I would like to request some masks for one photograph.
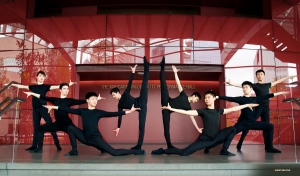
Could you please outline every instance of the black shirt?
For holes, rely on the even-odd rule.
[[[176,96],[178,97],[171,99],[173,98],[169,98],[169,103],[171,107],[176,109],[191,110],[191,108],[190,104],[188,100],[188,97],[184,91],[181,91],[179,96]]]
[[[269,98],[274,97],[274,94],[267,94],[263,96],[249,97],[235,97],[219,96],[219,99],[223,100],[227,100],[233,102],[235,102],[241,105],[255,103],[253,104],[258,103],[258,104]],[[238,122],[243,122],[247,123],[252,122],[255,120],[255,108],[251,108],[254,110],[252,110],[249,108],[245,108],[241,110],[240,118],[239,116]]]
[[[269,90],[272,84],[273,83],[267,83],[259,84],[261,83],[257,83],[253,84],[253,89],[257,97],[258,96],[263,96],[267,94],[269,94]],[[263,105],[269,105],[270,100],[268,99],[265,100],[260,103]]]
[[[87,103],[86,100],[79,100],[71,98],[63,98],[49,97],[42,95],[40,95],[40,99],[45,100],[52,103],[54,106],[65,107],[70,108],[71,106],[84,104]],[[60,125],[65,125],[67,126],[73,124],[71,119],[69,117],[67,112],[60,111],[56,110],[54,110],[54,116],[56,120],[55,123],[59,124]]]
[[[29,85],[29,90],[30,90],[35,93],[42,95],[46,95],[46,94],[50,89],[51,85],[43,84],[39,85]],[[46,101],[44,100],[42,100],[36,97],[32,96],[32,107],[35,108],[39,108],[44,106],[42,105],[46,105]]]
[[[206,135],[212,138],[215,138],[218,133],[219,126],[220,120],[220,116],[224,113],[224,109],[212,109],[204,108],[202,109],[198,109],[196,110],[198,114],[198,115],[202,117],[203,123],[204,128],[202,134]]]
[[[86,138],[91,139],[93,139],[101,135],[98,129],[98,121],[103,117],[112,117],[121,115],[125,115],[125,113],[124,111],[118,112],[108,112],[101,110],[95,109],[91,110],[86,108],[72,109],[65,107],[60,107],[57,109],[65,112],[79,115],[82,117],[83,131],[84,134]]]

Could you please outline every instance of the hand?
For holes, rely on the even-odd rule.
[[[113,130],[115,133],[115,137],[118,137],[118,134],[120,130],[120,128],[115,128],[117,129]]]
[[[137,65],[137,64],[133,67],[131,67],[132,73],[135,73]]]
[[[282,95],[286,98],[286,94],[290,94],[289,93],[288,91],[284,91],[283,93],[282,91]]]
[[[27,96],[27,98],[32,95],[32,92],[22,92],[25,93]]]
[[[292,78],[297,77],[297,75],[296,75],[289,76],[289,80],[290,78],[292,82],[293,80],[294,79]]]
[[[160,108],[163,109],[161,110],[166,109],[170,110],[171,108],[171,107],[168,102],[168,106],[164,106]]]
[[[72,82],[70,79],[69,86],[71,86],[78,83],[75,82]]]
[[[199,133],[203,133],[202,132],[204,128],[199,128],[198,131]]]
[[[172,66],[173,72],[176,73],[181,69],[177,69],[173,64]]]
[[[260,105],[258,104],[248,104],[248,106],[253,112],[253,107],[256,107]]]
[[[100,93],[97,98],[98,101],[104,99],[106,98],[100,96]]]
[[[231,83],[230,79],[224,83],[227,83],[225,84],[231,85]]]
[[[48,113],[50,113],[50,112],[53,108],[53,106],[45,105],[43,105],[44,107],[48,109]]]
[[[132,107],[130,110],[132,112],[139,110],[142,110],[139,108],[135,108],[133,104]]]

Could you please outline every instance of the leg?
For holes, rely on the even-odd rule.
[[[76,138],[82,143],[88,145],[88,143],[84,135],[82,130],[73,125],[71,125],[67,128],[69,136],[71,145],[72,146],[72,150],[69,152],[65,154],[65,156],[76,155],[78,155],[77,146]]]
[[[132,149],[136,149],[140,150],[143,143],[144,136],[145,130],[146,115],[147,113],[147,106],[143,106],[139,112],[139,135],[138,142],[136,146],[131,148]]]
[[[262,105],[263,109],[262,107],[263,110],[261,114],[261,121],[264,122],[270,123],[270,111],[269,106],[265,105]],[[265,150],[266,150],[272,146],[267,146],[269,145],[265,142],[269,140],[268,138],[267,140],[268,135],[267,132],[263,131],[263,136],[265,143]]]
[[[34,130],[33,135],[32,146],[24,150],[35,150],[37,148],[38,140],[38,128],[40,125],[41,116],[37,110],[38,109],[33,108],[33,126]]]
[[[249,132],[249,130],[244,130],[242,133],[242,134],[236,147],[239,152],[241,149],[241,147],[245,138]]]
[[[52,120],[49,113],[48,114],[48,110],[46,108],[42,107],[43,108],[39,108],[39,112],[44,119],[46,123],[52,123]],[[62,150],[61,149],[60,145],[59,144],[58,136],[57,136],[56,132],[51,132],[51,134],[54,140],[54,142],[56,146],[58,151]]]

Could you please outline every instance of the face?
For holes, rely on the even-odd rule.
[[[206,94],[205,96],[205,100],[204,100],[207,106],[209,106],[213,104],[216,99],[213,95],[209,94]]]
[[[111,94],[114,99],[119,100],[120,100],[121,95],[118,91],[117,93],[114,92]]]
[[[37,79],[37,80],[39,83],[43,83],[45,79],[45,76],[42,74],[38,74]]]
[[[243,85],[242,90],[243,88],[243,92],[246,96],[247,95],[251,94],[252,90],[252,88],[248,85]]]
[[[60,90],[61,94],[64,96],[66,96],[67,95],[69,91],[69,87],[67,86],[63,86]]]
[[[196,97],[194,94],[192,97],[192,101],[190,102],[195,103],[199,101],[199,97]]]
[[[263,72],[258,72],[256,75],[257,80],[259,81],[263,81],[265,76]]]
[[[93,96],[88,99],[87,100],[88,105],[93,106],[91,107],[96,107],[98,100],[97,102],[97,97],[95,96]]]

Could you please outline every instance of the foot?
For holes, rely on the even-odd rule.
[[[161,62],[159,64],[163,69],[165,65],[165,57],[163,57]]]
[[[144,59],[144,65],[148,67],[149,68],[150,63],[148,62],[145,56],[144,55],[143,61]]]
[[[210,151],[210,149],[206,148],[204,150],[205,155],[206,153],[207,155]]]
[[[164,148],[158,148],[160,149],[153,150],[151,153],[151,154],[156,155],[160,155],[165,154],[165,150],[162,149]]]
[[[57,151],[61,151],[62,149],[59,144],[59,143],[54,144],[56,145],[57,149]]]
[[[168,145],[167,149],[168,147],[168,149],[177,148],[172,145]]]
[[[239,152],[241,149],[242,144],[240,144],[238,143],[236,147]]]
[[[146,154],[145,150],[136,150],[134,154],[135,155],[142,155]]]
[[[265,151],[268,153],[281,153],[281,151],[274,148],[271,148]]]
[[[35,150],[31,150],[28,152],[33,153],[42,153],[43,152],[41,148],[36,148]]]
[[[78,155],[78,151],[76,150],[73,151],[72,149],[71,151],[63,155],[66,156],[77,156]]]
[[[230,156],[234,156],[236,155],[226,150],[221,150],[220,153],[220,155]]]
[[[105,151],[100,149],[101,154],[108,153]]]
[[[137,145],[131,148],[133,150],[141,150],[141,146],[139,145]]]
[[[26,150],[30,150],[28,151],[33,150],[34,150],[38,147],[32,146],[31,147],[24,149]]]

